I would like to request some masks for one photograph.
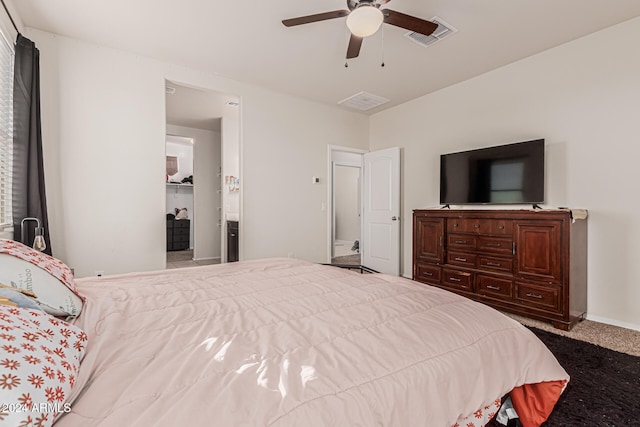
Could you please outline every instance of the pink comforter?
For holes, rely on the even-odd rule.
[[[292,259],[270,259],[203,267],[78,280],[77,286],[87,300],[82,314],[75,323],[88,333],[89,342],[74,391],[72,412],[59,419],[55,426],[430,426],[450,426],[522,384],[564,384],[569,377],[546,347],[524,326],[488,307],[453,294],[398,277],[363,274]]]

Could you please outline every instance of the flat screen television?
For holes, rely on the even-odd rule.
[[[535,140],[441,155],[440,172],[440,203],[444,205],[457,204],[535,204],[544,202],[544,154],[545,148],[544,139]]]

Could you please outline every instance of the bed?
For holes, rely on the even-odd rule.
[[[73,386],[63,401],[67,406],[54,413],[56,427],[91,426],[301,426],[482,426],[497,412],[502,398],[509,394],[524,426],[539,425],[546,419],[570,378],[541,341],[517,322],[488,307],[443,290],[398,277],[381,274],[366,274],[289,258],[276,258],[200,267],[79,279],[70,288],[82,298],[82,314],[69,322],[82,346]]]

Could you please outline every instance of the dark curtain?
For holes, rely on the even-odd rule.
[[[18,34],[15,51],[13,113],[14,127],[13,154],[14,158],[13,171],[13,187],[12,196],[14,227],[14,240],[21,241],[21,220],[26,217],[34,217],[39,219],[44,231],[45,240],[47,247],[44,253],[51,254],[45,189],[41,127],[40,95],[39,52],[32,41]],[[26,244],[31,246],[34,239],[34,231],[35,223],[31,221],[24,224],[29,230]]]

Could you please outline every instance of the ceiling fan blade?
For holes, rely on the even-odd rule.
[[[362,37],[356,36],[352,34],[351,35],[349,43],[347,50],[346,58],[349,59],[357,57],[359,54],[363,39]]]
[[[347,10],[334,10],[336,11],[327,12],[311,15],[288,19],[282,21],[283,24],[288,27],[300,25],[315,22],[337,18],[347,16],[350,12]]]
[[[384,17],[384,22],[395,26],[416,32],[425,35],[429,35],[437,29],[438,25],[432,22],[408,15],[389,9],[382,10]]]

